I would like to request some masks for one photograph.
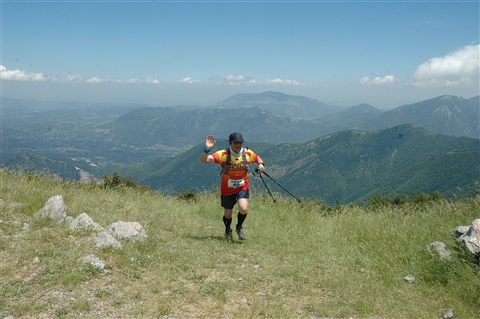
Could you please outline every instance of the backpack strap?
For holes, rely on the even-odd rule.
[[[230,148],[228,148],[227,150],[226,148],[227,156],[225,165],[222,169],[222,173],[226,175],[228,175],[228,172],[231,166],[231,155]],[[249,169],[249,167],[246,155],[245,149],[243,149],[242,154],[243,166],[246,171],[247,173]]]

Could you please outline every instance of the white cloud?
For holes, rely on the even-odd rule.
[[[106,81],[97,77],[94,77],[86,80],[84,81],[87,83],[101,83]]]
[[[412,84],[423,87],[428,86],[438,87],[447,86],[465,86],[474,83],[473,77],[479,78],[480,45],[468,45],[442,57],[436,57],[432,58],[418,66],[411,78]]]
[[[269,84],[274,84],[291,85],[296,85],[294,86],[301,85],[306,85],[298,81],[294,80],[285,80],[277,78],[272,80],[267,80],[266,83]]]
[[[276,78],[271,80],[261,81],[257,81],[250,77],[242,75],[229,75],[225,76],[220,76],[212,77],[208,80],[215,84],[238,85],[285,85],[302,86],[307,84],[305,84],[295,80],[287,80]]]
[[[125,80],[115,79],[117,80],[104,80],[103,82],[123,83],[133,84],[134,83],[151,83],[156,84],[160,83],[160,81],[156,79],[150,78],[152,77],[148,77],[144,80],[143,81],[137,78],[132,78]]]
[[[157,79],[154,79],[150,77],[146,77],[148,78],[144,81],[147,83],[155,84],[159,84],[161,82]]]
[[[2,65],[0,65],[0,78],[3,80],[25,81],[45,81],[49,80],[47,76],[42,73],[27,73],[23,71],[17,69],[13,70],[8,70]]]
[[[68,75],[63,78],[58,78],[54,76],[47,76],[42,73],[27,73],[18,69],[14,70],[9,70],[0,64],[0,74],[2,80],[25,81],[46,81],[53,82],[57,81],[64,82],[87,83],[91,83],[95,84],[100,83],[142,83],[157,84],[161,83],[160,80],[151,77],[147,77],[144,81],[137,78],[131,78],[126,80],[120,79],[106,79],[95,76],[90,78],[86,78],[82,75],[78,74]],[[243,75],[237,75],[231,74],[229,75],[212,77],[209,79],[210,83],[221,85],[229,85],[233,86],[242,85],[279,85],[302,86],[307,85],[296,80],[281,79],[277,78],[260,82],[255,80],[251,77]],[[189,84],[200,83],[202,82],[191,77],[186,77],[176,83],[187,83]]]
[[[42,73],[27,73],[24,71],[16,69],[14,70],[9,70],[4,66],[0,64],[0,77],[2,80],[23,81],[33,81],[54,82],[58,81],[65,82],[88,83],[103,83],[107,82],[116,83],[133,83],[142,82],[146,83],[157,84],[161,82],[157,79],[149,77],[142,81],[137,78],[131,78],[127,80],[115,79],[103,79],[98,77],[94,77],[85,79],[85,77],[79,74],[69,75],[62,79],[58,79],[57,77],[53,76],[47,76]]]
[[[202,81],[192,79],[191,77],[187,77],[177,82],[182,83],[187,83],[189,84],[198,83]]]
[[[66,80],[65,78],[64,82],[83,82],[83,76],[79,75],[80,74],[76,74],[74,75],[67,75]]]
[[[257,82],[250,77],[249,77],[242,75],[226,75],[228,76],[223,76],[211,77],[209,80],[213,82],[215,84],[238,85],[247,84],[256,84]]]
[[[371,85],[371,84],[376,85],[383,85],[396,82],[399,80],[397,79],[396,79],[394,75],[387,75],[383,77],[377,77],[373,79],[371,79],[367,76],[364,77],[360,79],[360,83],[362,84]]]

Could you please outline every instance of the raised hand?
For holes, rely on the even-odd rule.
[[[205,144],[206,148],[211,149],[215,146],[216,142],[215,138],[213,137],[215,136],[209,135],[207,136],[206,137]]]

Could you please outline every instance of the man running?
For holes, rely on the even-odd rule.
[[[205,147],[200,159],[201,163],[212,163],[221,165],[222,169],[221,178],[221,205],[224,209],[223,221],[226,229],[225,236],[227,240],[233,240],[231,225],[232,221],[233,208],[237,202],[239,211],[237,215],[238,221],[236,227],[236,232],[241,240],[247,239],[242,226],[247,216],[249,193],[248,168],[250,163],[256,163],[258,166],[258,173],[264,172],[265,167],[263,161],[258,155],[251,150],[243,148],[244,140],[242,134],[236,132],[229,135],[229,148],[224,150],[220,150],[210,154],[209,153],[216,143],[215,139],[212,135],[206,136]]]

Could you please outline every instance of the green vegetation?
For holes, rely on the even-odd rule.
[[[321,200],[332,206],[339,200],[346,204],[352,202],[364,205],[368,199],[378,194],[400,194],[412,197],[419,192],[432,193],[439,190],[447,199],[474,197],[480,178],[480,151],[478,138],[454,137],[432,132],[416,125],[401,125],[396,127],[375,132],[343,131],[300,144],[284,144],[276,145],[256,143],[245,144],[260,155],[266,164],[266,172],[297,197]],[[171,195],[186,188],[193,188],[199,191],[218,184],[219,165],[202,165],[199,160],[204,142],[179,155],[169,158],[158,159],[136,166],[113,167],[106,173],[111,174],[114,170],[132,177],[138,183]],[[263,188],[260,179],[252,176],[250,180],[254,186]],[[217,150],[229,146],[225,140],[218,140]],[[276,185],[272,185],[273,190],[283,192]]]
[[[440,318],[450,308],[458,318],[478,318],[480,314],[480,274],[471,257],[451,235],[453,229],[480,217],[480,197],[449,202],[439,194],[419,194],[410,200],[396,195],[372,198],[364,208],[353,204],[344,206],[338,201],[336,207],[328,207],[322,201],[308,200],[301,203],[276,195],[277,203],[263,193],[252,192],[249,215],[244,225],[249,239],[232,243],[225,241],[217,190],[201,192],[185,191],[173,196],[167,196],[131,185],[120,175],[116,175],[117,186],[72,183],[62,180],[0,170],[1,189],[0,238],[1,267],[0,272],[0,317],[29,318],[83,318],[100,317],[141,318],[396,318]],[[126,242],[122,250],[96,249],[91,237],[92,231],[74,231],[46,220],[33,221],[32,217],[52,195],[62,195],[68,208],[68,215],[74,217],[85,211],[95,222],[105,226],[120,220],[140,222],[149,236],[146,242]],[[452,260],[443,260],[427,251],[426,246],[435,241],[441,241],[451,248]],[[99,270],[77,260],[93,253],[105,262],[105,269]],[[416,281],[410,284],[402,279],[412,274]],[[29,223],[30,229],[24,230],[24,223]]]

